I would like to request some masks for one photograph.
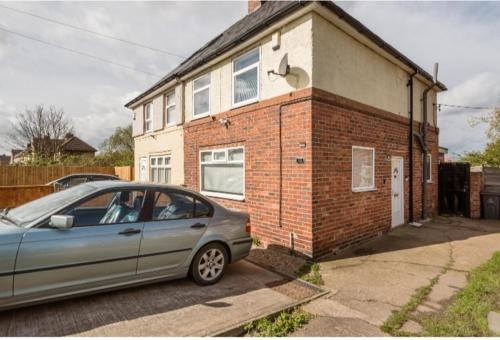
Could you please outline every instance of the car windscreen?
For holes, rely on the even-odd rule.
[[[69,203],[90,193],[96,190],[96,187],[86,184],[83,184],[61,191],[53,193],[36,200],[30,202],[8,211],[7,217],[16,222],[20,227],[24,227],[31,222],[41,217],[45,214],[63,207],[65,203]]]

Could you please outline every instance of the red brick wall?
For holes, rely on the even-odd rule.
[[[391,156],[400,156],[404,157],[405,221],[409,216],[409,188],[408,179],[409,172],[408,119],[386,112],[316,89],[312,105],[313,119],[313,226],[314,234],[313,250],[315,257],[320,257],[378,235],[389,230],[391,226]],[[375,147],[375,191],[367,192],[352,192],[352,146]],[[430,129],[428,142],[432,155],[432,183],[427,184],[428,196],[428,211],[430,215],[437,214],[438,140],[436,130]],[[422,154],[418,142],[414,139],[414,166],[413,170],[414,182],[414,217],[417,221],[421,215],[422,169]],[[418,132],[419,124],[414,123],[414,130]]]
[[[481,218],[481,198],[480,193],[482,189],[483,185],[483,172],[470,171],[470,210],[471,218],[476,219]]]
[[[307,256],[312,256],[312,182],[311,141],[311,104],[310,100],[311,88],[220,114],[215,119],[205,118],[187,123],[184,132],[185,154],[185,184],[195,190],[200,190],[199,175],[199,150],[241,145],[245,147],[245,202],[231,200],[215,199],[225,206],[245,210],[250,213],[252,232],[266,245],[272,244],[282,247],[289,248],[289,232],[296,233],[295,249]],[[282,108],[282,125],[281,129],[282,151],[282,198],[280,202],[280,104]],[[216,121],[221,117],[227,117],[230,123],[227,129]],[[297,164],[296,157],[304,157],[305,164]]]
[[[253,233],[265,244],[289,248],[289,233],[295,233],[295,250],[305,255],[317,257],[329,254],[334,250],[348,246],[389,230],[391,225],[391,164],[389,156],[396,155],[404,157],[405,177],[408,176],[408,120],[398,116],[315,89],[306,89],[220,114],[213,118],[208,117],[187,123],[184,130],[185,156],[185,183],[192,189],[199,190],[199,150],[245,145],[245,202],[216,199],[225,206],[245,210],[250,213]],[[376,192],[353,193],[351,189],[351,149],[353,145],[376,147]],[[429,134],[429,145],[432,152],[432,183],[428,184],[429,213],[434,214],[437,208],[437,181],[438,143],[436,130],[430,129]],[[420,217],[421,177],[422,155],[415,139],[414,144],[414,204],[415,220]],[[405,181],[405,218],[408,219],[408,182]],[[230,123],[227,128],[216,121],[221,117],[228,118]],[[281,141],[282,157],[280,162],[280,106],[281,110]],[[295,157],[303,157],[306,163],[298,164]],[[281,194],[282,198],[280,203],[280,163],[282,176]],[[415,132],[420,124],[415,123]]]

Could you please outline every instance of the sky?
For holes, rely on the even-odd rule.
[[[143,91],[181,62],[181,58],[94,35],[1,7],[6,6],[109,35],[115,36],[182,56],[188,56],[193,52],[246,14],[246,2],[0,2],[0,154],[10,152],[11,146],[6,138],[11,123],[15,121],[16,114],[40,104],[62,108],[73,123],[77,135],[96,147],[118,126],[125,126],[131,122],[131,112],[122,105]],[[439,78],[450,89],[438,97],[438,103],[467,106],[492,107],[500,104],[500,2],[345,2],[338,4],[380,36],[432,74],[433,63],[439,62]],[[470,127],[470,118],[486,114],[491,110],[450,109],[443,106],[439,114],[440,144],[456,154],[483,148],[486,142],[484,125]],[[140,71],[120,67],[5,32],[2,28],[127,66]]]

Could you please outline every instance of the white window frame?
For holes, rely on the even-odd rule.
[[[209,116],[210,115],[211,105],[211,85],[212,81],[211,72],[208,72],[192,80],[192,117],[193,119],[197,119]],[[195,111],[195,103],[194,98],[197,93],[202,91],[206,89],[208,89],[208,95],[209,99],[208,104],[208,111],[201,113],[196,114]],[[195,82],[200,79],[206,76],[208,75],[210,79],[210,83],[207,85],[199,89],[195,90]]]
[[[245,171],[246,173],[245,159],[246,155],[244,146],[238,146],[236,147],[231,147],[218,149],[200,150],[199,153],[199,182],[200,192],[205,195],[215,197],[228,199],[241,201],[245,201],[245,192],[246,182]],[[242,195],[222,193],[207,191],[202,191],[202,164],[220,164],[222,163],[233,164],[243,164],[243,186]],[[239,161],[230,161],[228,158],[229,150],[233,150],[236,149],[243,149],[243,160]],[[225,152],[225,160],[213,161],[213,154],[217,152]],[[202,161],[202,154],[208,152],[212,152],[212,161]]]
[[[432,154],[428,153],[427,153],[427,157],[428,173],[429,178],[427,179],[426,180],[427,183],[432,183]]]
[[[172,108],[173,106],[175,113],[176,105],[175,91],[171,91],[166,93],[164,98],[165,102],[165,126],[173,126],[177,124],[178,122],[179,121],[175,120],[174,121],[169,123],[168,120],[168,109]],[[168,102],[168,98],[169,96],[173,96],[174,100],[174,103],[172,104]]]
[[[172,180],[172,167],[171,163],[172,159],[171,155],[150,155],[149,157],[148,172],[149,178],[149,182],[153,183],[164,184],[171,184]],[[153,182],[153,177],[152,175],[153,169],[159,169],[161,168],[165,169],[170,169],[170,183],[165,183],[157,181],[158,182]],[[159,157],[163,159],[163,164],[162,166],[158,166],[158,161]],[[156,163],[154,166],[152,163],[152,159],[156,159]],[[165,160],[169,158],[169,163],[170,164],[166,165]]]
[[[146,133],[151,132],[154,130],[154,124],[153,120],[154,114],[154,107],[153,102],[148,102],[150,103],[145,104],[144,109],[144,129]],[[148,108],[150,105],[151,107],[151,114],[148,120],[148,117],[147,119]],[[151,123],[151,127],[149,130],[147,129],[148,123],[149,122]]]
[[[371,147],[356,146],[352,146],[351,163],[351,187],[353,192],[359,192],[374,191],[376,190],[375,179],[375,166],[376,162],[375,159],[376,155],[375,148]],[[371,186],[365,187],[354,187],[354,150],[356,149],[364,150],[368,150],[372,151],[373,158],[372,159],[372,171],[373,183]]]
[[[232,60],[231,65],[232,69],[231,88],[232,108],[236,108],[252,103],[258,102],[260,99],[260,87],[261,85],[260,78],[261,48],[259,47],[250,50],[240,55]],[[257,67],[257,94],[256,98],[252,98],[241,102],[235,103],[235,92],[234,94],[235,77],[242,73],[243,73],[252,69]],[[257,50],[259,54],[259,60],[255,63],[235,72],[234,67],[235,62],[240,58],[255,51]]]

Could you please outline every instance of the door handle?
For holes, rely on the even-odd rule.
[[[128,228],[124,230],[123,229],[120,233],[119,231],[119,235],[124,235],[126,236],[140,233],[141,231],[140,229]]]
[[[191,224],[190,228],[197,229],[201,229],[205,227],[207,225],[202,223],[197,223],[192,225]]]

